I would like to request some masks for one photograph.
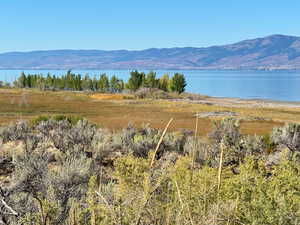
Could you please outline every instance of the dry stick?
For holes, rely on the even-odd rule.
[[[184,207],[183,200],[182,200],[179,188],[177,181],[175,181],[175,183],[179,199],[182,209],[180,210],[183,211]],[[190,221],[192,225],[194,224],[192,218],[189,206],[187,203],[187,207]]]
[[[155,150],[150,164],[150,169],[153,165],[155,160],[155,157],[159,148],[168,129],[170,125],[173,120],[173,119],[172,117],[166,126],[158,143]],[[151,196],[154,192],[160,185],[157,185],[159,186],[155,188],[152,192],[151,194],[150,192],[150,197],[148,198],[144,204],[143,208],[147,205],[149,201]],[[139,225],[141,221],[141,216],[140,212],[136,223],[138,225]]]
[[[106,205],[108,209],[111,213],[114,220],[117,221],[117,217],[115,212],[113,208],[113,207],[110,206],[108,202],[105,198],[100,192],[96,191],[95,192],[102,200]]]
[[[191,172],[191,178],[190,182],[189,195],[189,200],[191,200],[191,191],[193,183],[193,173],[195,161],[195,160],[196,144],[198,128],[198,113],[196,113],[196,120],[195,129],[194,140],[192,152],[192,157]]]
[[[218,174],[218,185],[217,189],[218,187],[217,198],[217,214],[219,211],[219,195],[221,184],[221,176],[222,172],[223,156],[225,146],[223,142],[223,140],[220,145],[221,150],[220,157],[219,165]]]
[[[4,198],[3,198],[0,200],[1,202],[4,206],[4,207],[10,211],[11,212],[7,214],[11,215],[18,216],[20,215],[5,202]]]
[[[167,201],[168,205],[166,215],[167,213],[166,218],[166,225],[169,225],[170,223],[170,205],[169,207],[170,199],[170,185],[168,185],[167,188],[167,193],[168,193],[167,197]]]
[[[142,219],[141,214],[142,210],[147,206],[152,196],[159,187],[160,187],[161,183],[159,182],[158,182],[155,188],[149,193],[149,197],[148,197],[143,205],[140,210],[139,215],[138,213],[138,218],[136,224],[137,225],[139,225],[141,222],[141,217]],[[164,176],[166,176],[165,174]]]
[[[218,194],[220,189],[221,183],[221,175],[222,171],[223,155],[224,149],[225,147],[223,142],[221,142],[220,149],[221,147],[220,160],[219,164],[218,177]]]
[[[168,129],[170,125],[173,120],[173,119],[172,117],[166,126],[160,139],[157,145],[151,161],[150,168],[152,167],[155,159],[156,154],[162,142],[165,135],[166,135],[167,129]]]
[[[194,143],[192,155],[192,168],[194,168],[194,161],[196,149],[196,144],[198,129],[198,119],[199,119],[197,115],[196,117],[195,131],[194,138]],[[198,115],[198,114],[199,113],[195,114]]]

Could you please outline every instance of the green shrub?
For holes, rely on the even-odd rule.
[[[51,119],[51,117],[47,115],[41,115],[31,120],[30,124],[33,126],[36,126],[37,125],[43,121],[47,121]]]
[[[262,161],[257,161],[250,158],[241,166],[239,175],[229,177],[224,179],[222,191],[222,200],[230,199],[237,202],[236,210],[238,214],[238,220],[239,224],[267,224],[271,225],[276,224],[298,224],[300,216],[300,197],[298,188],[300,184],[300,180],[298,179],[300,171],[300,166],[298,163],[286,161],[274,169],[272,176],[268,177]]]
[[[80,116],[64,115],[59,114],[57,115],[52,115],[54,116],[46,115],[42,115],[35,118],[30,121],[30,123],[32,126],[36,126],[42,122],[48,121],[52,119],[52,120],[57,121],[62,121],[66,120],[72,124],[72,125],[76,125],[78,122],[79,121],[84,119],[84,118]]]
[[[295,125],[288,125],[273,132],[271,138],[258,136],[244,136],[240,134],[238,123],[233,119],[227,119],[217,124],[210,141],[202,138],[196,138],[186,131],[167,133],[155,155],[154,150],[161,136],[161,131],[145,126],[139,129],[129,126],[121,131],[111,131],[99,128],[85,120],[80,120],[75,124],[65,116],[58,117],[39,121],[36,126],[29,126],[23,122],[0,128],[0,136],[3,142],[17,143],[25,150],[11,155],[9,159],[0,158],[0,172],[8,159],[13,165],[9,173],[9,182],[1,183],[0,194],[0,218],[8,224],[32,224],[113,225],[125,224],[130,225],[175,224],[192,225],[196,224],[213,225],[241,224],[262,225],[297,225],[300,220],[300,196],[299,192],[300,180],[300,163],[299,148],[297,142],[298,132]],[[223,163],[219,169],[221,144],[223,148]],[[270,166],[272,158],[280,159]],[[17,215],[11,213],[11,209],[17,212]],[[285,150],[279,146],[284,145]]]

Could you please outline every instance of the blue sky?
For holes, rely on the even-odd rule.
[[[180,47],[189,46],[198,47],[231,43],[245,39],[260,37],[275,34],[282,34],[300,36],[300,0],[172,0],[117,0],[0,0],[0,52],[58,49],[102,49],[106,50],[121,49],[142,49],[154,47]]]

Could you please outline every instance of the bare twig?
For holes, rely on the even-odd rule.
[[[179,200],[181,204],[181,208],[182,206],[181,210],[183,211],[184,207],[183,200],[182,200],[179,188],[177,181],[175,181],[175,183],[178,195]],[[192,225],[194,224],[192,218],[189,206],[187,203],[187,208],[189,216],[190,221]]]
[[[19,214],[13,209],[8,205],[4,199],[5,198],[1,198],[0,200],[2,204],[3,204],[5,208],[9,210],[9,214],[8,212],[7,215],[19,216]]]
[[[166,135],[167,129],[168,129],[170,125],[173,120],[173,119],[172,117],[166,126],[160,139],[157,145],[154,153],[150,164],[150,168],[152,167],[154,163],[155,157],[160,146],[162,142],[165,135]]]
[[[117,221],[117,217],[114,209],[113,208],[108,202],[105,198],[100,192],[96,191],[95,192],[103,201],[107,207],[110,211],[112,215],[112,216],[115,220],[116,221]]]
[[[191,191],[193,183],[193,177],[194,169],[195,159],[195,155],[197,144],[197,140],[198,124],[198,116],[196,116],[195,129],[194,140],[193,147],[191,155],[192,156],[191,171],[190,185],[189,192],[189,199],[191,199]]]
[[[221,177],[222,171],[223,157],[225,146],[223,142],[221,142],[220,146],[221,150],[220,157],[219,165],[218,176],[218,192],[219,192],[221,184]]]

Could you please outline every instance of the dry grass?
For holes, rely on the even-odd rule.
[[[97,100],[120,100],[129,99],[133,99],[134,97],[133,95],[125,94],[106,94],[102,93],[104,94],[92,94],[90,97]]]
[[[54,92],[48,91],[42,92],[35,90],[30,90],[0,89],[0,123],[2,124],[21,119],[30,119],[39,115],[52,115],[56,114],[77,115],[85,117],[101,126],[113,129],[121,129],[130,123],[139,127],[148,122],[153,128],[163,128],[170,118],[174,118],[174,121],[170,127],[170,130],[177,130],[181,128],[194,130],[195,122],[194,114],[197,112],[228,111],[238,112],[239,116],[243,120],[241,124],[242,132],[248,134],[266,134],[275,126],[281,125],[286,121],[300,122],[300,108],[265,108],[223,107],[214,105],[187,103],[189,102],[174,102],[167,100],[142,100],[130,99],[130,96],[126,95],[97,94],[91,95],[85,93],[71,92]],[[205,135],[212,129],[212,118],[199,118],[199,124],[198,135]],[[258,117],[265,120],[257,120]]]

